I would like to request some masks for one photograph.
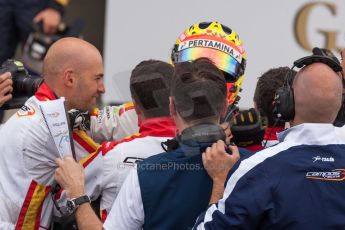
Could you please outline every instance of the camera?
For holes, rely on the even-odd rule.
[[[67,37],[81,37],[81,33],[85,22],[81,19],[76,19],[73,24],[69,26],[61,22],[58,27],[56,33],[52,35],[48,35],[43,32],[43,22],[37,23],[33,23],[32,27],[32,31],[29,35],[24,47],[22,60],[25,65],[31,73],[41,74],[42,70],[43,62],[45,56],[49,48],[53,43],[62,38]]]
[[[5,61],[2,65],[0,69],[0,75],[6,72],[10,72],[12,76],[13,86],[13,93],[12,91],[13,98],[2,106],[3,110],[11,109],[20,108],[25,102],[28,98],[35,94],[35,93],[43,82],[43,78],[37,76],[33,76],[28,73],[23,64],[19,61],[14,60],[10,59],[10,60]]]

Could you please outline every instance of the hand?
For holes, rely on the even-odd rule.
[[[12,86],[13,83],[11,79],[11,74],[10,72],[6,72],[6,73],[0,75],[0,107],[12,98],[13,87]]]
[[[65,156],[63,160],[59,159],[60,158],[56,159],[56,164],[57,162],[58,167],[55,172],[55,178],[57,182],[66,192],[66,193],[69,198],[76,198],[85,195],[84,182],[85,184],[84,171],[83,167],[79,164],[70,156]]]
[[[230,151],[231,149],[232,154],[227,153],[225,149],[226,147],[225,143],[221,140],[219,140],[210,147],[209,146],[203,154],[202,153],[202,158],[205,169],[206,168],[207,172],[212,179],[214,183],[218,183],[224,185],[225,181],[230,170],[234,165],[240,158],[239,151],[236,146],[230,146]]]
[[[220,125],[223,129],[226,135],[226,143],[228,146],[231,142],[232,137],[233,138],[232,132],[231,131],[229,122],[225,122]]]
[[[57,28],[61,20],[61,16],[59,12],[57,10],[50,8],[46,8],[48,9],[43,10],[37,14],[33,20],[36,23],[43,21],[43,27],[44,33],[49,35],[54,34],[57,30]]]
[[[74,131],[75,130],[82,130],[86,131],[90,130],[91,123],[90,118],[91,120],[90,114],[88,111],[84,111],[76,109],[72,109],[68,111],[69,121],[70,119],[70,124]]]

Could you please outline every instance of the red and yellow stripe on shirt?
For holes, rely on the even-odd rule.
[[[107,154],[110,150],[114,149],[117,145],[125,142],[129,142],[135,139],[144,137],[146,136],[140,133],[136,133],[134,134],[129,136],[121,140],[117,141],[108,142],[104,142],[101,147],[102,154],[103,156]]]
[[[125,112],[129,110],[134,109],[134,105],[133,102],[130,102],[123,104],[120,109],[118,113],[119,113],[119,117],[120,116]]]
[[[90,136],[88,136],[86,132],[82,130],[77,130],[73,132],[73,139],[83,147],[87,152],[92,153],[96,151],[100,145],[93,140]]]
[[[39,229],[40,225],[41,218],[41,214],[43,202],[46,197],[49,193],[50,189],[50,186],[46,187],[40,184],[35,181],[32,181],[30,185],[24,201],[19,215],[15,229],[18,230],[35,230]]]
[[[101,150],[101,148],[98,148],[97,150],[92,153],[86,156],[79,161],[79,165],[80,163],[84,168],[86,167],[97,157]]]

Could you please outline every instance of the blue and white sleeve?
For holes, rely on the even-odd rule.
[[[198,217],[193,229],[204,229],[208,230],[215,229],[229,229],[233,228],[238,229],[239,227],[242,229],[255,229],[259,223],[262,216],[273,207],[270,185],[267,175],[261,167],[255,167],[247,162],[241,162],[237,170],[233,172],[226,184],[225,190],[222,199],[216,204],[211,205],[207,210]]]

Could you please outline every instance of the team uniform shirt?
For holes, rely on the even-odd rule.
[[[266,148],[273,146],[279,143],[277,135],[280,132],[284,131],[284,127],[279,127],[280,126],[276,127],[267,127],[266,129],[262,143],[262,147],[263,146]],[[265,144],[265,142],[266,143],[266,147]],[[261,150],[260,148],[259,150]],[[267,144],[266,142],[267,141]]]
[[[345,203],[345,141],[340,139],[336,136],[335,129],[332,124],[313,124],[309,123],[296,126],[288,129],[277,136],[281,144],[265,149],[242,161],[237,163],[230,172],[230,177],[226,184],[223,198],[216,204],[211,205],[206,212],[202,213],[197,220],[194,229],[294,229],[343,229],[345,225],[345,215],[344,211]]]
[[[160,153],[165,150],[162,147],[161,143],[174,137],[176,133],[176,128],[173,119],[169,117],[161,117],[157,118],[153,118],[143,121],[140,125],[139,133],[133,135],[119,141],[109,142],[105,142],[93,155],[86,158],[92,158],[99,159],[95,156],[101,156],[102,160],[102,164],[94,160],[85,168],[86,194],[94,198],[101,196],[100,207],[101,211],[100,215],[103,222],[105,220],[122,185],[130,170],[139,162],[150,156]],[[61,207],[65,206],[67,197],[64,191],[58,202]],[[102,171],[101,175],[95,173],[94,169],[101,166]],[[55,210],[54,214],[59,217],[59,213]],[[83,163],[88,160],[83,159]]]
[[[55,97],[45,84],[37,91],[37,95],[30,98],[20,110],[15,114],[5,123],[0,132],[1,139],[0,144],[0,214],[0,222],[9,226],[8,229],[41,229],[48,229],[53,208],[50,190],[54,177],[54,173],[56,168],[55,159],[59,157],[58,151],[49,132],[39,107],[40,100],[45,100],[45,95],[48,99],[55,99]]]
[[[119,140],[129,136],[138,132],[139,128],[138,123],[138,117],[135,111],[133,103],[131,102],[118,106],[107,106],[102,109],[101,110],[97,108],[93,109],[90,115],[90,130],[85,130],[79,127],[78,129],[74,129],[73,136],[75,143],[75,147],[78,151],[77,159],[78,161],[90,154],[95,152],[99,146],[98,142],[99,143],[107,141]]]
[[[139,125],[138,117],[135,111],[134,107],[133,102],[129,102],[119,106],[107,106],[100,110],[96,108],[91,112],[90,121],[90,131],[88,131],[88,135],[96,142],[101,143],[107,141],[119,140],[134,134],[139,131]]]
[[[23,229],[27,230],[36,229],[48,229],[51,221],[51,216],[53,209],[53,204],[50,191],[54,178],[54,174],[56,167],[55,159],[60,156],[42,115],[39,107],[40,101],[51,100],[56,98],[54,94],[44,82],[35,95],[28,100],[23,107],[4,124],[0,131],[1,138],[0,145],[0,229]],[[73,133],[74,144],[76,152],[77,160],[82,159],[86,156],[96,151],[100,145],[96,143],[89,137],[85,131],[80,130]],[[102,159],[98,159],[93,155],[81,163],[86,167],[92,160],[101,162]],[[95,167],[92,171],[97,174],[101,167]]]
[[[146,159],[138,164],[137,169],[132,170],[125,181],[105,222],[103,228],[107,230],[124,229],[122,230],[141,229],[188,229],[188,227],[192,227],[199,213],[207,208],[212,189],[212,181],[203,166],[201,153],[214,142],[195,142],[180,144],[176,149],[168,152],[155,155]],[[247,157],[251,152],[241,149],[240,151],[241,157]]]

